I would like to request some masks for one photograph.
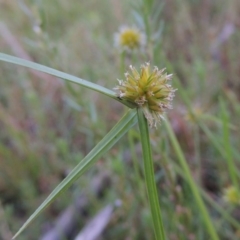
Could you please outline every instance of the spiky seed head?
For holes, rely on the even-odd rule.
[[[126,80],[119,81],[119,85],[114,88],[117,92],[118,97],[119,97],[133,103],[142,108],[145,116],[148,122],[151,127],[156,127],[159,122],[163,119],[163,113],[168,109],[172,109],[172,102],[176,89],[173,89],[169,82],[172,78],[172,74],[167,74],[164,69],[160,70],[155,66],[152,71],[149,63],[147,63],[141,66],[140,74],[133,66],[130,66],[130,73],[127,72],[125,75]]]

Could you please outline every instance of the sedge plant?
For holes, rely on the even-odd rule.
[[[168,239],[171,233],[166,230],[167,223],[163,224],[158,196],[160,192],[156,190],[151,145],[149,139],[149,126],[153,127],[158,125],[165,109],[170,108],[174,90],[171,86],[167,86],[171,76],[151,67],[147,64],[143,64],[140,74],[134,67],[130,67],[130,73],[126,73],[126,80],[119,80],[119,85],[115,87],[115,92],[111,90],[76,77],[41,65],[3,54],[0,54],[0,60],[42,71],[98,92],[124,104],[129,109],[123,117],[84,159],[79,159],[79,163],[67,177],[58,186],[41,205],[18,232],[15,237],[22,231],[50,204],[79,177],[86,171],[127,132],[129,136],[129,143],[132,153],[135,149],[130,129],[138,122],[142,141],[145,176],[156,239]],[[176,172],[188,186],[189,191],[184,196],[189,194],[196,210],[201,223],[205,224],[205,229],[200,228],[197,221],[193,221],[191,226],[197,227],[196,232],[200,232],[201,239],[212,239],[217,240],[225,226],[221,227],[221,222],[226,219],[232,229],[239,229],[239,224],[228,210],[223,203],[239,205],[239,176],[235,159],[239,160],[239,155],[230,138],[230,130],[233,129],[230,123],[228,104],[224,99],[220,99],[220,118],[204,113],[198,114],[189,96],[194,82],[193,78],[189,76],[188,88],[183,87],[177,73],[174,77],[174,84],[178,89],[178,94],[192,117],[194,126],[197,130],[196,137],[196,149],[198,149],[198,159],[200,164],[202,154],[199,142],[198,129],[208,140],[210,147],[226,160],[224,171],[228,170],[230,178],[228,185],[224,192],[224,202],[216,201],[207,194],[200,184],[196,184],[187,161],[186,154],[172,128],[167,118],[162,124],[167,136],[166,140],[160,132],[163,143],[169,141],[173,150],[173,159],[166,157],[166,163],[170,162]],[[120,70],[122,75],[129,63],[138,66],[140,62],[150,61],[151,64],[166,66],[169,72],[177,72],[174,66],[175,61],[179,70],[184,64],[184,59],[178,62],[178,57],[183,55],[181,49],[175,54],[176,60],[164,56],[166,51],[162,49],[162,39],[172,36],[167,34],[162,38],[162,34],[164,26],[162,10],[165,1],[143,0],[132,2],[132,15],[135,19],[136,24],[128,26],[122,26],[114,38],[116,47],[121,49]],[[173,12],[171,19],[179,21],[177,34],[174,38],[175,42],[169,40],[169,48],[175,49],[173,43],[182,39],[184,31],[180,31],[185,24],[192,37],[194,32],[188,29],[189,25],[184,23],[184,16],[188,21],[187,14],[181,14],[191,7],[200,7],[195,3],[172,3],[167,5],[167,16]],[[135,157],[134,164],[134,173],[140,181],[136,181],[137,188],[141,191],[141,174],[139,174],[139,158]],[[206,119],[212,122],[214,126],[222,126],[222,137],[216,136],[208,126]],[[231,105],[239,116],[238,102],[234,100]],[[164,219],[177,227],[176,221],[171,221],[168,216],[164,215]],[[217,221],[213,224],[208,209],[212,211],[214,217]],[[156,88],[159,83],[164,88],[158,93]],[[174,6],[179,4],[179,11],[175,12]],[[187,55],[195,58],[191,50]],[[166,22],[168,26],[166,30],[171,28],[171,24]],[[141,197],[145,201],[145,197],[142,190]],[[163,162],[159,163],[164,172]],[[188,61],[188,67],[194,68]],[[186,196],[186,203],[191,205]],[[197,59],[201,59],[201,55],[197,55]],[[157,81],[157,86],[151,85]],[[164,205],[162,195],[159,195]],[[198,174],[201,169],[199,163]],[[219,217],[220,215],[222,220],[218,222]],[[152,79],[143,76],[151,76]],[[205,201],[209,207],[207,209]],[[166,233],[164,233],[164,224]]]
[[[34,212],[14,236],[15,238],[47,207],[76,180],[84,173],[125,134],[138,122],[140,132],[145,176],[145,181],[152,218],[153,226],[156,240],[165,240],[167,234],[165,234],[157,188],[156,187],[152,154],[149,132],[149,128],[156,127],[162,121],[165,110],[172,108],[172,102],[175,91],[169,83],[173,74],[167,74],[164,69],[160,70],[156,67],[151,67],[149,63],[143,64],[139,72],[135,67],[130,66],[130,72],[125,73],[125,80],[118,80],[118,84],[113,91],[104,87],[71,75],[42,65],[1,53],[0,54],[0,60],[44,72],[89,89],[96,91],[113,99],[125,105],[129,109],[121,119],[89,153],[78,164],[68,175],[52,192],[38,208]],[[115,45],[122,48],[121,70],[124,71],[124,56],[131,51],[137,50],[147,49],[146,53],[148,60],[154,61],[157,57],[153,49],[159,48],[159,44],[154,44],[150,24],[150,18],[151,4],[147,1],[142,1],[147,6],[140,9],[146,9],[142,15],[136,8],[135,13],[138,17],[144,16],[142,23],[146,33],[141,32],[137,27],[122,27],[117,35],[115,35]],[[167,119],[165,125],[171,141],[187,181],[189,184],[208,230],[209,234],[213,240],[218,240],[218,237],[210,219],[197,187],[193,180],[188,166],[174,134]],[[156,32],[158,33],[157,38],[159,39],[162,30],[161,26]],[[159,15],[160,11],[155,14]]]
[[[134,67],[130,66],[131,73],[127,73],[125,81],[119,81],[119,85],[115,88],[116,92],[90,82],[68,74],[42,65],[1,53],[0,54],[0,60],[41,71],[80,85],[83,87],[88,88],[103,94],[111,98],[120,102],[130,108],[130,109],[121,119],[89,153],[68,175],[52,192],[23,225],[13,238],[15,238],[49,205],[64,191],[86,171],[106,152],[126,133],[138,122],[140,132],[144,165],[145,179],[152,216],[155,235],[156,239],[164,240],[165,236],[157,190],[156,188],[152,155],[151,147],[148,127],[156,127],[163,117],[164,110],[171,108],[171,102],[174,96],[174,90],[169,83],[173,75],[165,73],[165,70],[160,70],[156,67],[152,69],[149,63],[143,64],[139,73]]]
[[[75,181],[84,173],[125,134],[130,132],[131,128],[138,122],[141,140],[145,181],[155,236],[156,240],[165,240],[168,234],[165,234],[159,199],[155,180],[154,167],[149,132],[149,128],[156,127],[163,120],[165,111],[172,108],[172,101],[176,90],[169,83],[172,78],[172,74],[167,74],[164,68],[160,70],[156,67],[151,67],[149,62],[142,65],[139,72],[135,67],[130,65],[130,71],[125,74],[125,80],[118,80],[118,84],[113,91],[104,87],[60,71],[35,63],[1,53],[0,54],[0,60],[44,72],[89,89],[96,91],[113,99],[125,105],[129,109],[121,119],[87,155],[51,193],[29,218],[14,236],[15,238],[48,206]],[[152,15],[153,1],[142,0],[142,4],[134,7],[134,15],[139,23],[139,28],[135,26],[122,26],[114,36],[115,46],[119,49],[121,54],[120,64],[121,74],[125,71],[125,59],[130,56],[131,62],[135,62],[134,54],[140,52],[146,58],[152,62],[157,62],[159,57],[156,53],[160,46],[160,41],[162,30],[162,24],[156,24],[155,28],[152,27],[152,23],[157,22],[161,12],[162,5],[158,6],[156,11]],[[165,126],[168,134],[182,169],[181,171],[189,185],[210,236],[214,240],[219,240],[199,192],[198,188],[193,180],[185,158],[177,141],[171,126],[166,117]]]

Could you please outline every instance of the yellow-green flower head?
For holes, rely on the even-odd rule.
[[[142,49],[146,44],[146,37],[144,33],[140,31],[137,27],[135,27],[122,26],[119,30],[114,36],[114,42],[115,46],[121,50],[132,51],[136,49]]]
[[[119,98],[127,100],[130,102],[134,103],[139,107],[143,108],[144,115],[148,121],[149,125],[156,127],[157,123],[160,122],[166,109],[171,109],[172,107],[171,103],[174,96],[175,89],[167,82],[172,79],[172,74],[164,73],[165,69],[160,70],[156,67],[152,70],[150,69],[150,63],[141,66],[140,74],[133,66],[130,66],[131,73],[125,73],[126,81],[119,80],[119,85],[115,89]]]
[[[233,204],[240,204],[240,194],[237,189],[233,186],[231,186],[229,187],[224,190],[224,194],[223,197],[226,202]]]

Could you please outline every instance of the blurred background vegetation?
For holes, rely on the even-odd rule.
[[[238,200],[240,195],[238,190],[240,155],[239,121],[240,115],[240,46],[240,0],[175,0],[149,1],[151,8],[146,10],[140,0],[133,6],[130,0],[108,0],[102,1],[92,0],[70,1],[22,0],[16,1],[0,0],[0,51],[9,54],[34,61],[96,83],[112,89],[117,83],[117,78],[124,79],[119,51],[113,45],[113,36],[123,24],[138,26],[141,22],[141,14],[147,17],[154,42],[149,44],[153,54],[139,54],[126,58],[124,65],[126,71],[129,64],[133,64],[138,68],[147,61],[174,74],[173,86],[179,90],[173,104],[174,108],[168,115],[179,143],[190,166],[195,180],[200,188],[221,240],[240,239],[240,200],[233,201],[226,194],[226,188],[233,186]],[[98,94],[53,77],[10,64],[0,62],[0,239],[4,240],[16,232],[29,216],[68,173],[116,123],[125,111],[122,105]],[[87,199],[67,235],[62,234],[62,239],[72,239],[102,208],[121,199],[121,205],[114,210],[109,223],[99,239],[154,239],[144,184],[140,146],[137,126],[131,133],[131,137],[126,136],[102,159],[44,212],[18,239],[43,239],[45,233],[52,230],[63,211],[83,198]],[[156,180],[161,200],[167,237],[171,240],[207,240],[208,236],[197,209],[188,185],[176,160],[177,156],[170,142],[163,123],[158,129],[151,130],[151,139],[154,153]],[[162,30],[154,35],[157,29]],[[134,164],[137,160],[139,167]]]

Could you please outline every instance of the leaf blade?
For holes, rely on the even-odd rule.
[[[201,213],[202,218],[204,221],[207,230],[212,240],[219,240],[219,238],[216,230],[210,217],[209,213],[205,204],[200,194],[200,190],[197,186],[193,178],[189,167],[181,147],[180,146],[175,134],[167,118],[166,118],[164,122],[166,129],[167,132],[173,147],[176,153],[176,158],[177,156],[180,165],[183,170],[186,179],[189,185],[196,202],[197,205],[199,209],[199,213]]]
[[[125,105],[131,108],[134,108],[135,106],[129,102],[118,98],[115,92],[111,90],[99,85],[83,79],[77,77],[46,66],[33,62],[2,53],[0,53],[0,60],[6,62],[11,63],[29,68],[49,74],[60,78],[80,85],[87,88],[103,94],[115,100],[120,102]]]
[[[87,170],[107,151],[135,124],[137,120],[136,115],[136,110],[129,110],[122,118],[110,131],[89,153],[69,174],[52,192],[44,201],[35,211],[24,224],[14,236],[13,239],[15,239],[34,219],[49,205],[65,190],[77,179]]]

